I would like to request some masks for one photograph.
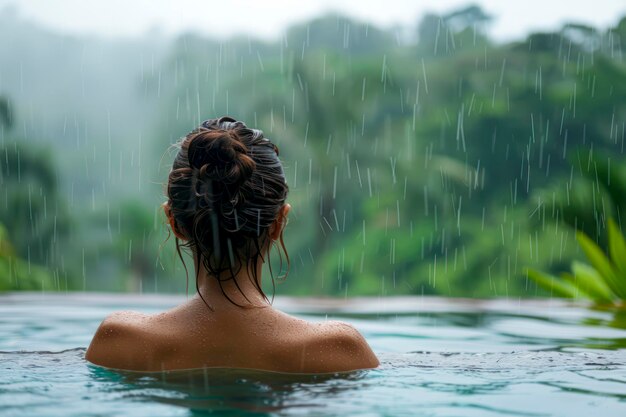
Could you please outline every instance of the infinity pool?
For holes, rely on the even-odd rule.
[[[292,375],[220,369],[206,371],[147,374],[127,374],[112,372],[91,365],[82,358],[92,335],[104,316],[117,309],[133,309],[145,312],[157,312],[183,301],[181,297],[80,294],[59,295],[13,294],[0,296],[0,416],[188,416],[221,415],[253,416],[278,415],[327,416],[559,416],[626,416],[626,331],[615,327],[618,319],[610,314],[559,301],[479,301],[433,298],[383,298],[340,301],[277,298],[275,306],[310,320],[340,319],[354,324],[365,336],[382,361],[379,369],[345,374],[318,376]]]

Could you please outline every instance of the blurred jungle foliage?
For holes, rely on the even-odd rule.
[[[492,16],[474,5],[447,14],[422,16],[410,32],[406,27],[384,30],[343,16],[327,15],[290,28],[279,41],[269,43],[241,36],[222,42],[190,33],[172,39],[155,31],[142,38],[109,40],[56,34],[19,18],[13,9],[0,10],[0,38],[11,41],[0,43],[0,265],[0,290],[16,289],[183,292],[186,287],[185,271],[178,261],[159,206],[173,153],[170,146],[206,118],[229,114],[261,130],[279,146],[289,182],[293,210],[286,236],[291,262],[290,276],[277,290],[278,294],[355,296],[360,295],[427,294],[476,297],[548,295],[524,274],[525,267],[556,273],[583,256],[574,241],[578,229],[606,248],[607,218],[612,217],[621,229],[626,206],[626,169],[624,147],[626,116],[626,17],[605,31],[575,21],[552,33],[533,33],[517,41],[499,45],[486,36]]]

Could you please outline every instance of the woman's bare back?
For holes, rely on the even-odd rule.
[[[350,325],[339,322],[312,323],[287,315],[269,306],[249,308],[225,305],[210,310],[196,297],[187,303],[166,312],[154,315],[146,315],[134,312],[119,312],[110,316],[101,324],[86,354],[86,359],[95,364],[110,368],[140,371],[155,371],[212,367],[246,368],[280,372],[311,373],[335,372],[378,367],[378,360],[362,336]]]

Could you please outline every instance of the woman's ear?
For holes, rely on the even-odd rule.
[[[172,231],[177,238],[182,240],[186,240],[186,238],[181,234],[176,225],[176,222],[168,202],[166,202],[162,204],[163,208],[168,222]]]
[[[287,223],[289,211],[291,210],[290,204],[284,204],[281,208],[274,222],[271,226],[269,231],[271,240],[278,240],[285,227]]]

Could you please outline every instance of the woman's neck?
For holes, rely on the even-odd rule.
[[[210,274],[203,265],[200,265],[200,272],[198,275],[198,290],[203,299],[213,308],[219,308],[225,306],[230,306],[237,307],[237,305],[245,307],[266,307],[270,305],[266,298],[258,291],[261,286],[262,263],[258,262],[255,269],[255,275],[253,275],[251,270],[245,264],[240,268],[233,277],[229,271],[222,273],[219,280],[216,276]]]

